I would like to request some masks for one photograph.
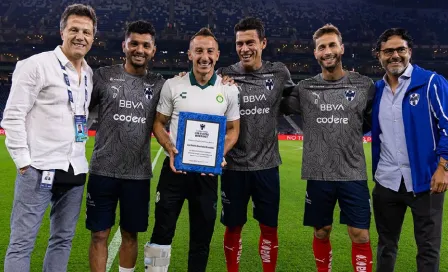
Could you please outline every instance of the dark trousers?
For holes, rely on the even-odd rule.
[[[418,250],[417,258],[417,272],[438,272],[439,268],[443,209],[444,193],[440,194],[431,194],[427,192],[414,195],[412,192],[407,192],[403,181],[402,181],[398,192],[386,188],[377,183],[374,188],[372,193],[373,207],[377,231],[379,236],[378,240],[377,259],[377,272],[393,272],[397,254],[399,240],[403,222],[407,207],[411,208],[414,226],[414,234]]]
[[[161,245],[170,245],[175,233],[176,223],[182,208],[185,198],[188,202],[190,230],[190,237],[188,267],[188,272],[205,272],[208,260],[210,244],[214,229],[216,218],[217,193],[218,181],[217,176],[202,176],[196,173],[178,174],[172,172],[169,166],[169,157],[164,161],[157,189],[155,212],[155,224],[150,242]]]

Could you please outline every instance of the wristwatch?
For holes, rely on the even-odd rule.
[[[444,170],[448,172],[448,162],[440,162],[439,165],[443,167]]]

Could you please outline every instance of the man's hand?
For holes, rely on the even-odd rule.
[[[177,77],[182,77],[186,75],[188,73],[186,72],[181,72],[177,75],[174,76],[176,77],[179,76]]]
[[[448,188],[448,172],[443,169],[443,168],[439,166],[432,177],[431,182],[431,194],[434,193],[441,193],[445,192]]]
[[[223,157],[223,162],[222,160],[221,167],[224,168],[227,164],[227,163],[225,159],[225,157]]]
[[[164,145],[164,148],[168,153],[170,157],[170,167],[173,172],[179,174],[186,174],[185,172],[179,171],[175,168],[174,163],[174,159],[175,157],[178,153],[178,151],[173,144],[172,144],[170,140],[169,142]]]
[[[223,156],[223,160],[221,164],[221,167],[225,167],[227,164],[227,163],[224,157]],[[201,176],[205,176],[208,174],[203,173],[201,173]],[[215,175],[213,174],[209,173],[211,174],[209,174],[208,175],[213,177]]]
[[[237,84],[235,83],[233,78],[228,76],[222,76],[222,84],[227,85],[233,85],[237,86]]]
[[[19,173],[22,175],[25,173],[30,166],[31,165],[28,165],[19,169]]]

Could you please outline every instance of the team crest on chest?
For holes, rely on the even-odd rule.
[[[224,102],[224,98],[222,94],[220,92],[216,97],[216,101],[219,103],[223,103]]]
[[[274,86],[274,80],[272,79],[266,79],[265,82],[266,89],[270,91],[273,90]]]
[[[151,86],[150,87],[146,87],[144,90],[144,94],[145,96],[148,100],[152,99],[153,95],[153,90]]]
[[[418,104],[420,97],[421,96],[417,93],[414,93],[410,95],[410,103],[412,106],[416,106]]]
[[[346,90],[345,93],[345,97],[350,103],[353,99],[354,101],[354,99],[356,95],[356,91],[352,90]]]

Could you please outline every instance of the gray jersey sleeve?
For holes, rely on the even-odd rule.
[[[370,102],[373,96],[371,87],[373,81],[367,77],[349,71],[344,78],[336,82],[323,80],[320,75],[301,81],[298,88],[303,122],[304,141],[303,146],[302,173],[302,179],[311,180],[343,181],[366,180],[367,176],[362,138],[363,136],[362,129],[368,115]]]
[[[301,84],[299,82],[299,84],[293,87],[289,94],[284,95],[284,96],[281,101],[280,106],[280,112],[285,115],[297,114],[301,114],[300,101],[300,97],[299,93],[300,93]]]
[[[93,77],[93,86],[90,103],[89,106],[89,112],[93,111],[98,105],[100,100],[101,92],[102,89],[101,86],[104,86],[103,78],[101,76],[101,69],[98,69],[94,72]]]
[[[290,94],[293,90],[295,86],[295,84],[292,79],[288,68],[284,65],[283,73],[284,79],[282,82],[283,86],[283,96],[286,96]]]
[[[101,101],[102,89],[104,89],[100,86],[104,86],[103,77],[102,79],[101,72],[101,68],[96,70],[95,71],[93,75],[93,87],[91,95],[91,97],[89,105],[89,114],[87,124],[88,128],[90,129],[94,122],[94,120],[98,118],[99,107],[100,99]]]
[[[371,131],[372,117],[372,112],[373,102],[375,94],[375,86],[372,80],[371,82],[368,93],[367,102],[366,108],[364,113],[363,132],[364,133]]]
[[[115,65],[101,68],[95,72],[94,80],[95,92],[94,100],[98,106],[98,122],[95,140],[95,144],[90,163],[90,173],[105,176],[123,179],[143,180],[151,178],[152,174],[150,152],[150,137],[152,130],[153,118],[157,106],[157,102],[164,80],[161,75],[149,72],[144,76],[133,76],[124,71],[123,65]]]

